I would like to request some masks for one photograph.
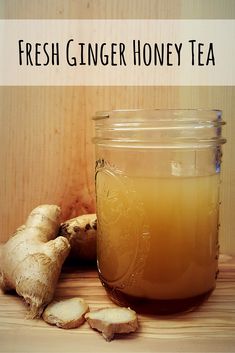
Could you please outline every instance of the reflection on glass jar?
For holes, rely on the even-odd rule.
[[[202,301],[214,289],[218,266],[218,229],[221,144],[225,142],[221,135],[221,111],[181,110],[133,110],[131,111],[114,111],[96,114],[96,135],[94,139],[96,146],[96,188],[98,227],[98,268],[101,280],[112,299],[122,305],[128,305],[137,310],[164,313],[190,309]]]

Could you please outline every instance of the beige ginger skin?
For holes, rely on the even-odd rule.
[[[61,270],[63,264],[70,251],[70,246],[68,240],[63,237],[56,237],[60,224],[60,215],[61,211],[59,207],[55,205],[41,205],[34,209],[30,214],[24,226],[18,228],[16,232],[3,246],[1,250],[0,269],[0,288],[4,291],[15,289],[18,295],[23,297],[30,307],[28,318],[33,318],[41,316],[45,306],[52,301],[55,289]]]
[[[84,215],[68,221],[64,223],[60,226],[60,208],[55,205],[41,205],[34,209],[30,214],[25,224],[16,230],[15,234],[0,248],[0,288],[4,291],[15,289],[18,294],[23,297],[30,307],[28,318],[40,317],[44,309],[43,318],[46,322],[53,324],[61,328],[68,329],[79,327],[86,319],[91,327],[101,332],[104,338],[108,341],[112,340],[116,334],[128,333],[136,331],[138,327],[138,323],[136,313],[129,308],[102,308],[89,313],[89,308],[86,302],[81,298],[74,298],[52,301],[57,282],[61,271],[62,266],[70,251],[70,246],[77,246],[75,253],[82,259],[90,260],[96,257],[95,247],[96,241],[96,214]],[[65,236],[57,236],[60,227],[60,232]]]

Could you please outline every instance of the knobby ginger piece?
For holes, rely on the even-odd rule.
[[[60,225],[60,215],[61,211],[59,207],[55,205],[41,205],[34,209],[30,214],[25,224],[16,230],[15,234],[4,244],[1,250],[0,269],[0,288],[4,291],[15,289],[18,295],[23,297],[30,307],[28,318],[40,317],[45,306],[52,301],[55,289],[61,270],[61,268],[69,252],[70,248],[68,240],[62,236],[55,239]]]
[[[136,331],[138,327],[138,322],[136,312],[128,308],[123,308],[105,308],[90,312],[85,315],[85,318],[88,322],[91,327],[101,332],[103,336],[107,341],[111,341],[116,333],[128,333]]]
[[[48,305],[43,314],[43,319],[48,323],[64,329],[70,329],[79,327],[85,320],[84,316],[89,310],[88,306],[84,299],[76,297],[57,301],[54,301]]]
[[[97,223],[97,219],[96,214],[85,214],[69,220],[61,224],[59,232],[59,235],[67,238],[70,244],[71,248],[70,256],[74,259],[78,260],[87,261],[96,261],[96,243]]]

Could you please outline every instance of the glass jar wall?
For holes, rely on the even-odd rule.
[[[95,121],[96,135],[94,139],[96,147],[96,189],[98,228],[98,267],[100,278],[112,300],[122,305],[127,305],[141,312],[150,312],[167,313],[190,309],[201,302],[214,289],[218,268],[219,189],[220,181],[221,146],[225,141],[221,136],[221,128],[223,124],[220,111],[184,110],[131,110],[96,113]]]

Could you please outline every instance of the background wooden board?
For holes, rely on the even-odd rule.
[[[74,217],[75,214],[94,211],[94,152],[91,140],[93,129],[91,118],[95,111],[99,110],[121,108],[145,108],[149,107],[166,108],[219,108],[223,110],[227,126],[224,134],[229,140],[224,150],[221,196],[222,202],[220,240],[222,252],[235,254],[235,220],[233,216],[235,209],[235,172],[234,159],[235,129],[233,115],[235,108],[235,87],[227,87],[0,87],[0,242],[6,240],[11,232],[25,220],[26,216],[33,207],[41,203],[56,203],[62,206],[64,218]],[[160,1],[154,0],[99,0],[85,0],[69,1],[55,0],[48,1],[24,0],[2,0],[0,4],[0,18],[235,18],[235,1],[209,0],[205,1],[177,0]]]
[[[86,323],[77,329],[69,330],[63,330],[47,324],[42,320],[25,320],[26,308],[21,299],[14,295],[4,295],[0,293],[0,353],[11,353],[68,352],[128,352],[185,352],[189,353],[196,352],[234,352],[235,348],[235,265],[235,258],[225,256],[222,260],[226,262],[220,264],[220,273],[217,283],[217,287],[208,300],[194,312],[167,316],[139,315],[139,331],[127,336],[121,336],[110,343],[106,342],[98,332],[92,331]],[[107,296],[105,291],[98,279],[96,271],[92,269],[66,268],[62,273],[55,296],[63,298],[77,296],[82,296],[89,304],[91,310],[114,305]]]

